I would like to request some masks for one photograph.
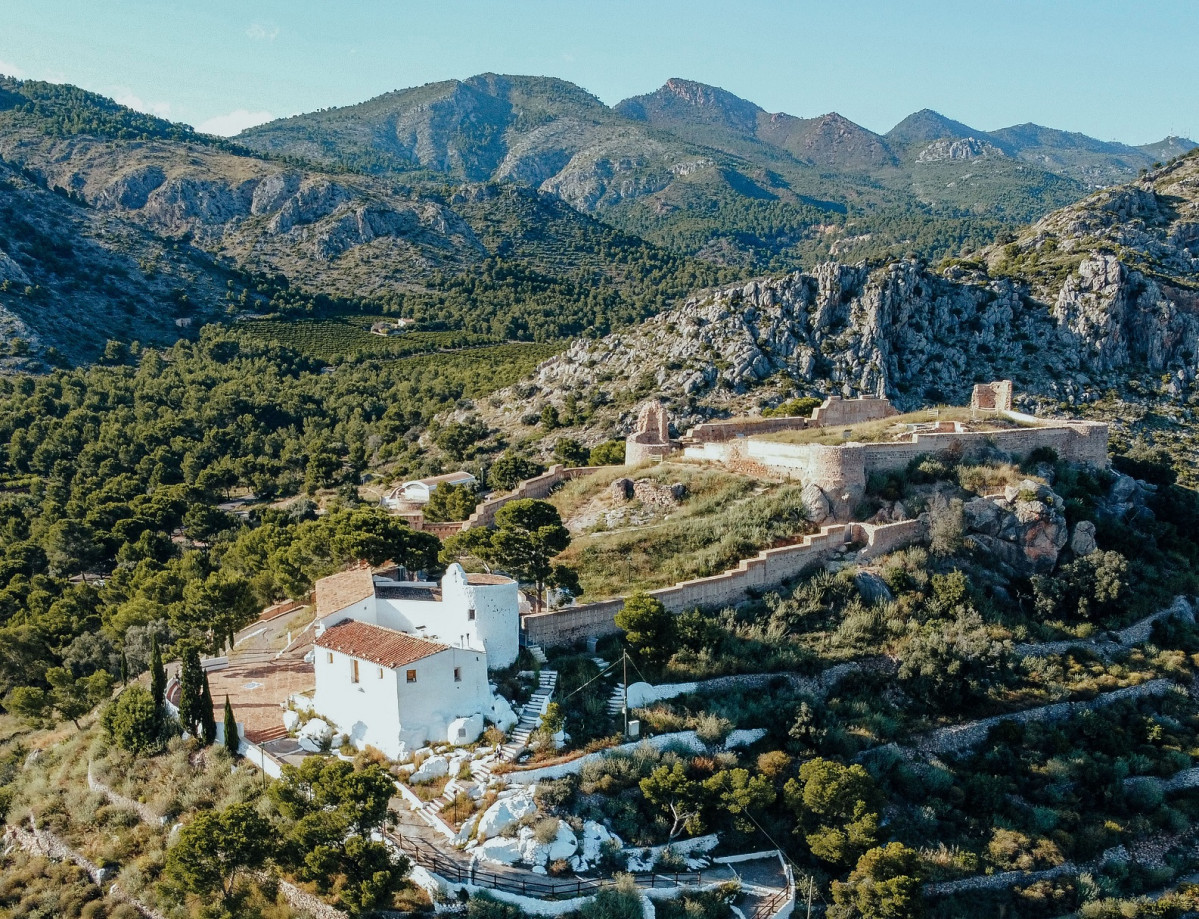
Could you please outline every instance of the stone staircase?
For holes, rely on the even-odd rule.
[[[609,713],[613,715],[618,715],[622,713],[624,705],[624,688],[623,684],[617,684],[614,688],[612,693],[609,699],[607,708]]]
[[[527,748],[529,739],[539,726],[557,684],[558,672],[549,670],[541,670],[539,676],[539,685],[530,699],[521,709],[518,722],[514,728],[510,740],[500,749],[500,759],[511,763]]]
[[[440,796],[425,805],[426,809],[433,814],[439,814],[446,807],[452,803],[459,794],[464,794],[471,796],[477,790],[476,786],[467,780],[452,778],[447,783]]]
[[[538,645],[526,645],[527,649],[539,666],[546,664],[548,659],[542,646]]]

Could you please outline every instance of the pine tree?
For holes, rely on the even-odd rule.
[[[201,735],[203,742],[206,746],[215,743],[216,737],[216,725],[213,702],[207,672],[204,672],[202,677],[201,692]]]
[[[200,663],[198,650],[193,646],[189,646],[183,651],[180,675],[179,718],[184,729],[197,738],[201,735],[204,676]]]
[[[165,700],[166,674],[159,645],[157,636],[152,636],[150,673],[151,687],[151,693],[156,709],[162,708]]]
[[[224,745],[233,758],[237,759],[239,748],[239,738],[233,709],[228,696],[226,695],[224,707]]]

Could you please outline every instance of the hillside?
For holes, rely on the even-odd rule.
[[[927,110],[910,116],[882,137],[833,112],[809,118],[770,112],[721,88],[675,77],[652,93],[629,98],[610,108],[577,86],[550,78],[488,74],[396,91],[356,105],[297,116],[247,130],[237,141],[262,152],[301,158],[331,168],[404,176],[412,182],[439,175],[456,181],[489,179],[531,186],[649,240],[724,263],[778,271],[832,257],[855,258],[910,254],[936,258],[982,245],[1007,225],[1026,222],[1082,197],[1089,186],[1128,180],[1167,149],[1183,153],[1190,141],[1170,138],[1143,150],[1029,125],[987,134]]]
[[[1078,406],[1098,401],[1114,390],[1132,398],[1187,404],[1199,373],[1199,154],[1193,153],[1128,185],[1098,192],[1076,205],[1051,214],[1006,245],[990,247],[977,262],[947,262],[939,272],[913,259],[874,268],[827,263],[810,272],[765,279],[700,295],[635,327],[597,340],[579,340],[526,381],[482,409],[486,420],[516,431],[550,402],[577,421],[584,440],[597,440],[630,427],[636,404],[653,395],[665,400],[679,431],[706,417],[754,411],[793,395],[886,394],[902,407],[967,401],[974,382],[1008,378],[1031,397]]]
[[[229,301],[266,310],[319,311],[362,308],[410,316],[433,329],[461,329],[499,339],[551,340],[642,318],[695,287],[709,285],[735,275],[666,251],[586,217],[559,198],[508,183],[414,184],[352,172],[324,172],[269,158],[122,107],[102,97],[69,87],[4,79],[0,101],[0,165],[42,193],[38,200],[55,209],[56,245],[86,251],[91,228],[101,224],[129,238],[119,246],[157,273],[157,280],[136,282],[167,303],[178,288],[209,318],[231,275],[251,277],[251,300],[241,299],[238,285]],[[13,333],[36,343],[57,344],[55,316],[77,307],[72,322],[106,327],[124,338],[162,339],[150,323],[111,321],[123,311],[94,294],[77,299],[71,287],[42,283],[45,310],[27,309],[12,296],[4,299]],[[15,285],[54,272],[48,246],[17,246],[18,270],[3,262]],[[194,266],[180,277],[156,252],[176,251]],[[115,254],[93,277],[128,272]],[[95,353],[93,347],[74,345],[62,351],[77,360]],[[32,216],[43,205],[22,204]]]
[[[191,326],[222,316],[221,305],[228,290],[245,290],[240,278],[194,247],[157,236],[132,222],[85,207],[0,161],[0,368],[39,367],[41,360],[77,362],[98,358],[108,339],[139,340],[147,344],[169,344],[182,334],[177,321]]]

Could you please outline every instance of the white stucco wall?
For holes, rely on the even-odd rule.
[[[398,755],[400,715],[395,672],[383,667],[383,679],[379,678],[380,666],[367,661],[359,660],[359,683],[352,682],[351,675],[352,658],[348,655],[317,646],[314,663],[316,680],[314,703],[315,711],[336,726],[339,732],[347,733],[356,746],[372,745],[391,757]]]
[[[491,713],[491,695],[487,677],[487,655],[480,651],[453,648],[397,669],[397,681],[401,722],[400,739],[411,748],[432,741],[446,741],[449,722],[465,715]],[[407,684],[405,671],[417,669],[417,683]],[[460,668],[462,681],[454,681],[454,668]]]
[[[372,745],[391,758],[399,756],[401,742],[411,749],[432,741],[444,741],[450,720],[474,714],[490,714],[492,700],[487,678],[487,659],[484,652],[452,648],[392,670],[359,658],[359,683],[352,682],[352,659],[349,655],[317,646],[315,650],[316,689],[314,701],[315,711],[335,724],[339,732],[347,733],[356,746]],[[407,683],[407,670],[416,670],[417,682]],[[454,681],[455,667],[460,669],[461,681]]]
[[[443,593],[447,606],[452,607],[452,612],[447,611],[456,625],[470,635],[472,640],[486,649],[490,669],[505,668],[516,661],[519,651],[519,590],[515,580],[499,584],[470,584],[462,567],[456,564],[450,567],[442,581]],[[475,609],[475,620],[469,621],[468,610]]]
[[[357,618],[400,631],[411,632],[447,644],[486,651],[489,667],[497,669],[509,666],[516,660],[519,649],[519,590],[515,581],[493,585],[471,585],[462,567],[456,563],[450,566],[441,582],[442,600],[377,599],[369,617],[346,613],[342,617]],[[475,619],[470,618],[470,609],[475,610]]]

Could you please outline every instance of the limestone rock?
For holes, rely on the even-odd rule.
[[[533,815],[537,812],[537,806],[533,798],[531,790],[523,789],[517,793],[499,800],[485,811],[479,822],[477,836],[481,839],[488,839],[500,835],[525,817]]]
[[[808,518],[812,523],[820,524],[828,520],[832,513],[832,505],[827,495],[813,482],[803,488],[801,499],[807,511]]]
[[[1097,550],[1095,524],[1089,521],[1083,520],[1076,524],[1070,542],[1070,548],[1076,557],[1083,557],[1091,554]]]
[[[327,722],[319,718],[312,718],[299,730],[298,743],[302,749],[308,752],[319,752],[331,743],[333,735],[333,729]]]
[[[1064,514],[1064,501],[1046,485],[1032,480],[1025,480],[1017,486],[1008,486],[1003,498],[975,498],[963,506],[963,515],[968,541],[1012,574],[1026,575],[1051,573],[1055,567],[1060,553],[1069,541],[1070,537]]]
[[[890,602],[894,597],[888,586],[881,576],[873,572],[863,570],[856,573],[854,577],[854,583],[866,604],[874,604],[880,602]]]
[[[623,841],[604,826],[593,821],[584,821],[580,851],[571,860],[571,866],[577,872],[583,872],[597,865],[606,851],[618,850],[623,847]]]
[[[424,760],[420,767],[412,773],[409,779],[409,784],[420,784],[444,777],[449,774],[449,762],[445,756],[433,755]]]
[[[474,743],[482,734],[484,727],[484,718],[480,713],[468,716],[456,718],[450,721],[447,731],[447,740],[451,745],[458,746]]]

